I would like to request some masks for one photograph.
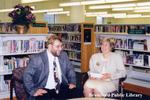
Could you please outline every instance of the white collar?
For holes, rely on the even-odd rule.
[[[47,51],[48,57],[52,59],[56,58],[55,57],[51,52],[50,53],[48,49]]]

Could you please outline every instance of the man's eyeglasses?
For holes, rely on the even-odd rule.
[[[64,45],[53,45],[54,47],[63,49],[64,47]]]

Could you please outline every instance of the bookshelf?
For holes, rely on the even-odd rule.
[[[106,38],[110,38],[114,43],[115,48],[115,52],[119,53],[123,56],[123,60],[128,73],[126,81],[123,83],[128,84],[136,85],[138,84],[139,87],[145,87],[150,86],[150,48],[150,44],[149,27],[150,25],[95,25],[95,32],[93,46],[94,46],[92,50],[94,51],[92,52],[97,52],[99,51],[100,43],[101,39]],[[148,87],[148,91],[150,91],[150,87]],[[146,93],[146,95],[148,94],[150,95],[149,93]],[[140,83],[141,83],[140,86],[138,83]],[[142,84],[142,83],[145,83],[147,84]],[[128,87],[124,88],[127,89],[127,88]],[[135,92],[134,89],[133,91]]]
[[[94,30],[93,24],[89,23],[74,23],[70,24],[50,24],[48,25],[49,29],[49,33],[51,33],[55,34],[61,38],[64,44],[64,49],[67,53],[74,67],[77,72],[87,72],[88,70],[88,65],[89,59],[91,55],[91,40]]]
[[[0,34],[0,99],[7,98],[9,97],[10,82],[12,71],[14,68],[21,67],[26,67],[29,60],[29,56],[32,54],[38,53],[43,51],[44,49],[45,51],[45,44],[46,38],[49,34],[15,34]],[[10,76],[10,78],[7,77]]]
[[[48,24],[44,22],[37,22],[31,25],[29,25],[29,28],[28,33],[25,34],[48,34]],[[16,34],[16,32],[13,25],[9,22],[5,23],[0,23],[0,33],[3,34]]]
[[[120,34],[110,34],[96,33],[96,43],[95,47],[98,48],[99,48],[100,44],[99,45],[100,40],[106,37],[107,38],[111,38],[115,43],[115,52],[117,52],[121,54],[123,56],[125,65],[140,67],[146,68],[150,68],[149,55],[150,57],[150,51],[149,47],[150,45],[147,45],[150,43],[148,43],[150,39],[150,36],[140,35],[136,35],[122,34],[118,35]]]

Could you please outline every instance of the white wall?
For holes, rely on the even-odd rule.
[[[150,18],[128,18],[124,19],[120,18],[121,19],[110,19],[106,22],[109,23],[107,22],[111,22],[111,24],[150,24]]]

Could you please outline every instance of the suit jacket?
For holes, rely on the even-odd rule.
[[[28,100],[33,100],[36,98],[33,96],[36,91],[40,88],[44,88],[46,85],[48,79],[49,71],[49,63],[47,54],[46,49],[45,51],[35,55],[31,56],[28,66],[25,71],[23,77],[24,86],[28,95]],[[65,52],[61,52],[60,56],[58,57],[62,73],[62,84],[66,84],[66,85],[70,83],[76,84],[76,78],[74,70],[72,65],[66,53]]]

